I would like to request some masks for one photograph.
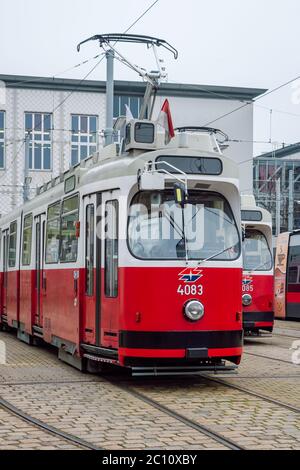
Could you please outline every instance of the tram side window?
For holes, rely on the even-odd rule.
[[[9,244],[9,257],[8,261],[9,267],[15,267],[16,263],[16,256],[17,236],[17,221],[15,221],[10,224]]]
[[[292,267],[290,267],[288,271],[288,282],[291,284],[297,284],[298,280],[298,267],[296,266]]]
[[[89,204],[86,209],[86,259],[85,263],[86,273],[86,295],[92,296],[94,291],[94,204]]]
[[[77,259],[78,239],[76,233],[76,223],[78,222],[79,210],[79,199],[77,194],[64,200],[62,205],[61,228],[61,238],[60,261],[63,262],[75,262]]]
[[[291,246],[289,251],[288,270],[288,283],[291,284],[300,284],[300,247],[299,245],[297,246]]]
[[[118,297],[118,211],[118,200],[111,200],[106,203],[105,207],[106,221],[105,244],[105,293],[106,297]]]
[[[60,201],[48,207],[47,221],[46,236],[46,263],[50,264],[51,263],[57,263],[59,256],[59,250],[60,228]]]
[[[27,214],[24,218],[23,240],[22,253],[22,264],[25,265],[30,265],[31,259],[32,234],[32,224],[33,218],[32,214]]]

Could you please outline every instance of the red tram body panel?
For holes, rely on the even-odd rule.
[[[39,339],[57,347],[61,359],[81,369],[108,363],[130,368],[138,374],[233,368],[223,361],[239,364],[241,358],[243,338],[241,288],[242,280],[241,213],[237,165],[218,151],[214,133],[203,130],[199,133],[185,132],[184,146],[179,132],[168,147],[156,135],[153,144],[131,141],[127,146],[125,155],[112,154],[113,145],[97,162],[92,157],[65,173],[63,181],[59,177],[40,188],[39,195],[12,214],[1,219],[1,291],[0,326],[16,328],[20,339],[29,343]],[[152,130],[156,125],[150,121],[142,121]],[[178,199],[177,182],[185,201]],[[133,120],[130,125],[138,130],[139,121]]]
[[[286,232],[279,235],[277,241],[275,263],[275,317],[279,319],[296,320],[300,320],[300,231],[298,230],[292,232]]]
[[[242,285],[243,293],[243,326],[245,331],[250,332],[258,332],[261,330],[272,332],[274,323],[274,310],[273,306],[274,288],[273,266],[272,253],[272,226],[271,215],[265,210],[255,205],[255,201],[253,196],[242,196],[242,222],[244,229],[243,253],[244,257],[244,268]]]

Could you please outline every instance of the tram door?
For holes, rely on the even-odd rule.
[[[98,195],[95,194],[84,197],[84,226],[81,232],[84,237],[84,281],[83,321],[83,342],[89,344],[95,345],[98,344],[99,338],[96,334],[96,327],[99,323],[99,293],[96,293],[96,278],[100,277],[96,273],[96,239],[96,223],[97,216],[96,212]],[[100,259],[100,253],[98,255]]]
[[[119,210],[118,203],[118,191],[105,191],[105,192],[89,195],[84,198],[84,248],[85,264],[83,315],[83,343],[110,348],[118,347],[118,310],[119,306],[118,287],[118,214]]]
[[[8,255],[9,239],[9,235],[8,230],[2,231],[2,235],[3,265],[2,284],[1,288],[2,292],[1,293],[1,298],[2,306],[1,304],[2,312],[2,321],[7,322],[7,301],[8,279]]]
[[[114,190],[103,193],[102,198],[102,216],[101,220],[102,234],[102,245],[101,270],[102,274],[101,279],[101,345],[108,348],[118,348],[119,341],[118,337],[120,309],[119,282],[119,190]]]
[[[44,292],[46,288],[46,280],[44,276],[44,258],[45,236],[45,213],[36,216],[34,220],[34,236],[35,244],[34,249],[35,257],[35,261],[34,290],[34,301],[33,303],[35,307],[34,324],[42,329],[43,323],[42,300]]]

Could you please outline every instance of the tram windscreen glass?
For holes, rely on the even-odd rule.
[[[241,217],[243,221],[256,221],[258,222],[262,220],[262,215],[261,211],[242,210],[241,213]]]
[[[131,253],[136,257],[142,259],[166,259],[171,260],[185,258],[197,260],[203,260],[211,257],[215,260],[233,260],[238,258],[240,254],[240,236],[231,209],[227,201],[219,193],[190,190],[188,203],[183,208],[175,203],[173,190],[164,190],[162,191],[142,191],[136,194],[132,200],[129,212],[128,231],[128,243]]]
[[[166,162],[181,171],[187,174],[197,174],[216,175],[220,175],[222,172],[222,163],[220,159],[216,158],[184,156],[167,156],[159,156],[156,160],[156,162]],[[162,163],[158,167],[158,169],[164,169],[170,173],[176,173],[176,170],[171,168],[169,165],[165,165]]]
[[[273,265],[272,255],[265,236],[263,233],[257,230],[246,230],[245,234],[245,238],[243,244],[243,266],[245,270],[266,271],[272,269]]]

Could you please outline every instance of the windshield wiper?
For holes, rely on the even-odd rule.
[[[269,262],[267,260],[266,262],[252,269],[249,270],[252,271],[256,271],[263,267],[264,266]],[[269,270],[268,268],[267,270]]]
[[[177,233],[181,238],[184,238],[184,233],[180,226],[176,223],[174,219],[171,215],[171,213],[169,213],[166,211],[165,210],[165,215],[167,219],[170,223],[171,225]]]
[[[182,228],[177,224],[171,214],[165,211],[165,215],[167,215],[167,218],[177,233],[177,234],[181,236],[181,241],[180,239],[177,245],[177,248],[180,252],[180,249],[183,250],[185,259],[187,263],[188,261],[187,238],[186,239],[185,227],[184,208],[185,207],[181,208],[182,212]],[[180,231],[182,233],[179,233],[179,229]],[[184,246],[184,251],[183,248],[183,244]]]
[[[199,265],[207,261],[211,260],[224,253],[235,247],[238,244],[235,244],[231,246],[222,250],[223,251],[218,252],[211,256],[205,259],[198,262],[198,266]]]

